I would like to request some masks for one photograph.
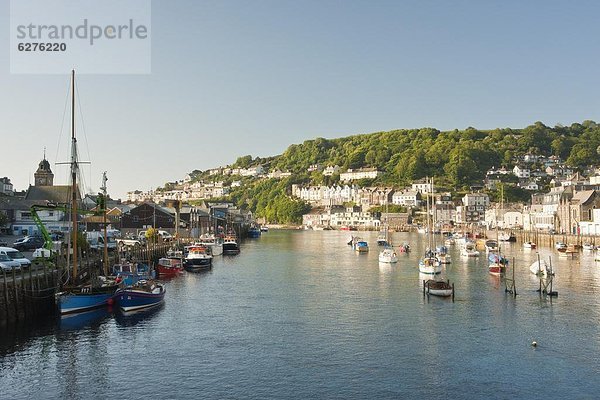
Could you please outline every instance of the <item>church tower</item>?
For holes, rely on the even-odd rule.
[[[49,162],[45,158],[45,149],[44,152],[44,156],[43,160],[39,164],[38,170],[34,173],[35,186],[53,186],[53,179],[54,175],[51,170]]]

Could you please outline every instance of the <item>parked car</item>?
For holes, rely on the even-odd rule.
[[[27,236],[18,240],[13,243],[12,247],[20,251],[25,251],[34,250],[43,246],[45,242],[41,236]]]
[[[173,240],[173,236],[169,233],[168,232],[163,230],[159,230],[158,233],[159,238],[166,242],[168,241],[172,241]]]
[[[8,247],[0,247],[0,255],[6,255],[11,258],[11,259],[20,263],[22,269],[23,268],[27,268],[31,266],[31,261],[27,258],[18,250],[14,248]]]
[[[0,269],[8,272],[12,272],[13,269],[18,270],[20,270],[21,266],[20,262],[11,259],[8,255],[4,254],[0,254]]]

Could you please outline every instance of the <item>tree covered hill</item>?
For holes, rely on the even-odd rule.
[[[600,125],[593,121],[585,121],[567,126],[548,127],[539,122],[522,129],[501,128],[485,131],[470,127],[464,130],[442,131],[432,128],[411,129],[355,135],[336,139],[318,138],[289,146],[282,155],[265,158],[239,157],[233,167],[248,167],[261,165],[271,171],[276,170],[293,172],[292,177],[271,183],[248,181],[240,188],[232,191],[231,196],[239,205],[249,208],[260,216],[276,218],[280,222],[298,222],[297,212],[307,209],[285,197],[293,183],[333,184],[340,176],[324,176],[319,172],[307,173],[308,167],[316,163],[325,166],[338,164],[343,172],[348,168],[375,167],[384,173],[374,181],[362,182],[371,185],[385,185],[402,186],[427,176],[434,177],[442,186],[455,191],[467,190],[472,184],[481,184],[489,168],[513,168],[519,155],[532,154],[548,156],[555,155],[566,161],[567,165],[577,168],[600,164]],[[204,173],[198,173],[196,179],[208,178]]]

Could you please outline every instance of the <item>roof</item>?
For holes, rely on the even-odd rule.
[[[587,190],[583,191],[579,191],[573,194],[572,201],[574,203],[584,204],[588,202],[594,194],[596,192],[593,190]]]
[[[58,203],[69,203],[71,196],[71,186],[63,185],[57,186],[30,186],[26,194],[25,199],[28,200],[39,200],[50,201]],[[80,199],[80,195],[78,190],[77,198]]]

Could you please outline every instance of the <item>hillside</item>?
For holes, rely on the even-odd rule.
[[[278,170],[292,172],[292,176],[283,180],[260,180],[244,179],[244,185],[232,191],[231,197],[240,206],[250,209],[258,215],[280,222],[298,222],[298,212],[303,212],[307,208],[284,195],[294,183],[331,184],[339,180],[339,175],[325,176],[319,172],[308,173],[307,169],[314,164],[327,165],[339,165],[342,172],[349,168],[375,167],[384,173],[375,180],[367,180],[358,183],[364,185],[386,185],[400,187],[427,176],[434,177],[438,185],[455,192],[465,191],[473,184],[481,185],[487,171],[491,168],[512,168],[516,163],[517,157],[529,154],[560,157],[567,165],[577,168],[600,164],[600,125],[591,120],[566,126],[548,127],[539,122],[522,129],[500,128],[488,131],[478,130],[470,127],[464,130],[442,131],[430,128],[391,131],[357,135],[335,139],[318,138],[289,146],[283,154],[266,158],[241,157],[231,166],[245,168],[261,165],[268,171]],[[508,196],[521,201],[530,194],[510,190]],[[207,173],[195,171],[194,180],[209,179]],[[232,180],[232,177],[211,176],[211,180],[218,179]]]

